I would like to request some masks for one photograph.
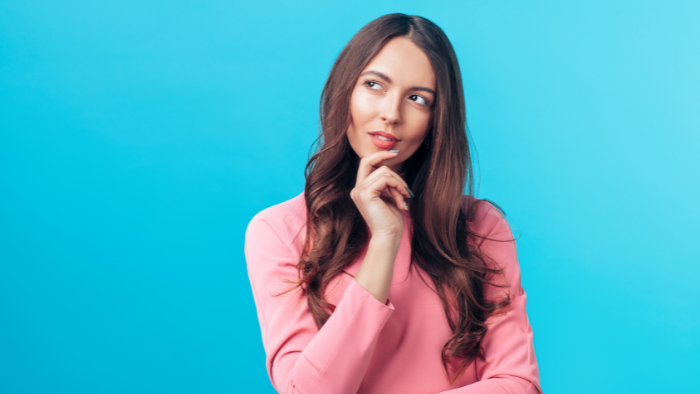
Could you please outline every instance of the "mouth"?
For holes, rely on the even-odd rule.
[[[383,132],[371,132],[367,134],[369,134],[374,145],[381,149],[391,149],[398,144],[400,140],[394,137],[390,134]]]
[[[367,133],[379,139],[384,141],[397,142],[401,141],[401,140],[389,133],[382,131],[375,131]]]

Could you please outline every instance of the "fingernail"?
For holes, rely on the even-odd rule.
[[[390,153],[398,153],[401,151],[399,150],[389,150]]]
[[[409,209],[407,204],[404,200],[404,204],[405,210],[407,210],[408,212],[408,208]]]
[[[411,197],[411,198],[415,197],[413,193],[410,188],[406,187],[405,188],[407,192],[408,192]]]

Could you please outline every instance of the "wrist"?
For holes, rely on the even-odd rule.
[[[390,246],[394,245],[398,247],[401,241],[402,234],[390,233],[378,233],[376,234],[372,234],[370,240],[369,239],[370,244],[382,245],[386,246]]]

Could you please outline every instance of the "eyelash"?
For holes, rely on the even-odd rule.
[[[425,100],[426,104],[423,104],[424,106],[429,107],[431,106],[431,102],[426,98],[420,95],[416,94],[410,96],[415,96],[420,97]],[[374,83],[381,86],[382,85],[378,82],[373,80],[368,80],[363,83],[363,84],[371,89],[372,87],[367,84],[371,83]]]

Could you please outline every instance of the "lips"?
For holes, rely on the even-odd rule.
[[[371,135],[377,135],[381,136],[385,138],[388,138],[395,142],[399,142],[400,140],[391,134],[383,131],[374,131],[369,133]]]
[[[374,145],[381,149],[391,149],[397,145],[400,140],[390,134],[383,132],[370,132],[371,139]],[[379,138],[379,136],[388,138],[391,140],[384,140]]]

